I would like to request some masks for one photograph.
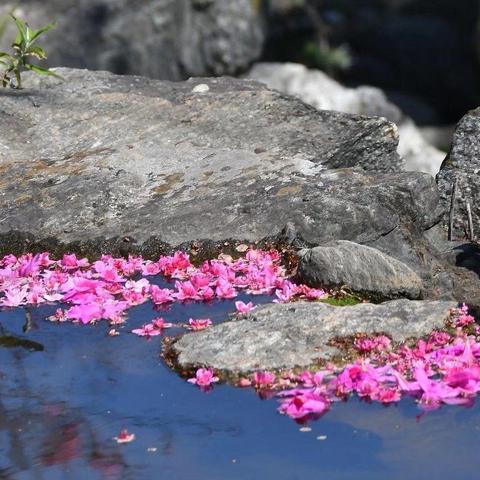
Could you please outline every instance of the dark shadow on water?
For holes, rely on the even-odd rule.
[[[0,337],[0,347],[12,348],[19,347],[32,351],[43,351],[44,349],[43,345],[37,342],[32,341],[24,338],[15,337],[15,336],[4,335]]]

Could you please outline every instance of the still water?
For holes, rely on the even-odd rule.
[[[408,399],[387,408],[377,404],[366,404],[355,399],[337,404],[321,420],[308,424],[312,431],[301,431],[299,425],[276,412],[276,399],[260,400],[253,390],[216,385],[210,393],[204,393],[169,370],[160,359],[161,343],[158,336],[147,341],[128,332],[162,314],[167,322],[184,323],[190,318],[210,318],[216,324],[235,310],[234,301],[217,301],[211,304],[174,304],[168,312],[153,311],[151,303],[130,310],[128,320],[118,337],[109,337],[106,322],[91,326],[51,323],[43,319],[55,311],[55,306],[30,309],[32,329],[23,332],[26,310],[20,309],[0,312],[0,323],[5,344],[13,343],[8,335],[28,340],[20,346],[0,346],[0,479],[94,480],[99,479],[241,480],[352,479],[378,480],[391,479],[466,480],[479,478],[478,453],[480,433],[480,403],[471,408],[445,407],[422,416],[413,401]],[[136,435],[132,443],[119,445],[113,439],[123,428]],[[166,335],[177,335],[183,328],[165,330]],[[257,304],[270,299],[256,296],[254,300]],[[234,300],[249,300],[245,294]]]

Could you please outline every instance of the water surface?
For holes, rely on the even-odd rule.
[[[337,404],[319,421],[309,424],[311,431],[301,431],[299,425],[276,412],[276,399],[262,400],[251,390],[218,385],[210,393],[204,393],[169,370],[160,359],[161,343],[158,337],[147,340],[127,332],[162,314],[168,322],[185,323],[190,318],[210,318],[216,323],[235,310],[234,301],[217,301],[212,304],[174,304],[169,311],[158,312],[148,303],[131,309],[119,337],[108,337],[108,324],[101,322],[93,326],[81,326],[70,323],[54,324],[43,319],[56,308],[20,309],[0,312],[2,335],[24,339],[19,346],[0,345],[0,479],[112,479],[232,480],[265,479],[287,480],[302,479],[391,479],[466,480],[479,478],[477,463],[480,428],[480,406],[470,408],[444,407],[423,417],[412,400],[406,399],[393,407],[363,403],[355,399]],[[136,435],[135,441],[119,446],[112,438],[125,428]],[[31,317],[31,328],[24,333],[26,313]],[[184,331],[177,328],[166,331],[170,336]],[[269,299],[256,296],[255,303]],[[247,302],[246,294],[238,298]]]

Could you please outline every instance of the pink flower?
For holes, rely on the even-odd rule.
[[[125,311],[129,308],[129,304],[126,302],[113,300],[109,300],[103,304],[103,318],[112,322],[116,324],[123,323]]]
[[[211,281],[211,277],[212,276],[201,273],[196,273],[190,277],[190,280],[193,286],[197,289],[199,289],[204,288],[209,286]]]
[[[124,290],[122,293],[123,298],[127,301],[130,306],[138,305],[144,303],[147,299],[146,295],[145,294],[141,292],[137,292],[133,290]]]
[[[125,280],[119,275],[117,270],[109,265],[102,261],[98,261],[94,263],[94,268],[103,279],[109,282],[121,282]]]
[[[253,383],[255,387],[259,388],[272,386],[275,382],[276,378],[275,374],[267,371],[258,371],[254,373],[253,378]]]
[[[188,255],[182,252],[176,251],[173,257],[161,257],[158,262],[161,271],[165,276],[169,277],[174,275],[178,271],[184,271],[191,267]]]
[[[243,313],[247,313],[254,309],[255,308],[252,302],[250,302],[247,304],[246,304],[242,301],[236,301],[235,304],[235,306],[238,312]]]
[[[190,330],[195,331],[199,331],[204,329],[212,325],[212,323],[210,319],[191,319],[190,317],[189,321],[189,325],[186,327]]]
[[[27,254],[19,258],[18,273],[20,277],[35,276],[37,275],[40,269],[39,258],[38,254],[34,256],[31,254]]]
[[[67,320],[67,319],[65,311],[59,308],[57,309],[56,309],[55,313],[49,317],[48,318],[49,321],[56,322],[63,322]]]
[[[207,301],[207,302],[211,300],[215,297],[215,293],[211,287],[205,287],[200,291],[200,295],[203,301]]]
[[[103,309],[99,304],[95,303],[89,303],[85,304],[82,304],[71,307],[67,312],[67,317],[71,319],[80,321],[84,324],[87,324],[93,321],[97,320],[101,320],[103,315]]]
[[[149,338],[155,336],[157,336],[161,334],[161,329],[156,328],[153,324],[149,323],[142,326],[141,328],[132,330],[132,333],[136,334],[136,335],[145,337]]]
[[[468,314],[468,305],[467,307],[464,303],[458,310],[458,316],[456,322],[456,326],[463,327],[468,325],[474,322],[475,321],[474,317]]]
[[[152,324],[156,329],[161,330],[165,329],[166,328],[170,328],[174,325],[171,323],[166,323],[162,317],[160,317],[153,320],[152,319]]]
[[[145,265],[142,265],[142,274],[146,276],[153,275],[158,275],[160,272],[160,267],[158,263],[150,262],[150,261],[145,263]]]
[[[396,402],[397,402],[401,399],[401,395],[399,391],[396,389],[389,389],[381,388],[374,394],[376,395],[372,398],[374,399],[385,404]]]
[[[297,420],[301,420],[307,418],[312,415],[315,416],[320,416],[329,409],[329,402],[325,396],[317,394],[313,392],[305,392],[307,393],[298,394],[290,398],[283,400],[279,408],[279,412]]]
[[[59,262],[62,267],[67,270],[80,268],[81,267],[85,267],[89,266],[89,261],[85,258],[78,260],[75,254],[65,254],[60,262]]]
[[[161,334],[163,329],[172,327],[173,324],[165,322],[163,318],[159,317],[159,318],[154,319],[151,323],[145,324],[139,329],[132,330],[132,334],[133,333],[139,336],[149,337],[157,336]]]
[[[387,337],[383,335],[380,335],[375,337],[370,338],[366,337],[362,337],[355,339],[354,344],[355,348],[361,353],[370,353],[374,351],[378,351],[378,352],[386,350],[391,347],[391,340]]]
[[[135,434],[131,434],[125,429],[120,432],[114,439],[117,443],[121,444],[125,443],[129,443],[135,440]]]
[[[296,285],[286,280],[283,283],[282,288],[275,291],[275,294],[278,299],[273,302],[287,303],[291,301],[294,296],[298,293],[299,289]]]
[[[213,370],[209,369],[201,368],[196,371],[195,377],[191,378],[187,380],[189,383],[194,384],[200,387],[207,387],[212,386],[210,385],[219,381],[218,377],[214,376]]]
[[[306,387],[317,387],[322,385],[324,378],[324,372],[320,371],[313,374],[309,371],[303,371],[297,378],[298,381],[302,383]]]
[[[173,301],[173,291],[169,289],[162,289],[156,285],[151,285],[150,288],[150,294],[152,299],[155,304],[161,304],[168,303]]]
[[[324,290],[311,288],[305,285],[301,285],[301,291],[305,297],[311,300],[315,300],[327,296],[326,292]]]
[[[218,298],[222,298],[226,299],[229,298],[233,298],[238,295],[230,282],[222,278],[219,278],[216,283],[216,295]]]
[[[179,281],[175,281],[175,286],[179,293],[173,294],[177,299],[182,301],[187,300],[200,300],[200,295],[199,297],[198,289],[194,287],[190,281],[183,282]]]
[[[4,306],[11,307],[15,307],[25,304],[26,296],[29,288],[26,286],[20,288],[11,288],[4,291],[4,297],[2,303]]]

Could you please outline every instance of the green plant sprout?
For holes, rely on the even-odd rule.
[[[18,32],[15,41],[12,45],[14,52],[13,54],[0,51],[0,67],[6,68],[2,74],[0,71],[0,77],[3,87],[9,87],[18,89],[22,88],[21,72],[25,70],[30,70],[38,74],[59,77],[59,75],[49,69],[38,66],[28,62],[31,57],[41,60],[46,60],[46,53],[43,48],[35,44],[39,37],[53,28],[55,24],[51,23],[43,27],[36,31],[31,29],[28,24],[15,17],[14,15],[10,15],[16,24]]]

